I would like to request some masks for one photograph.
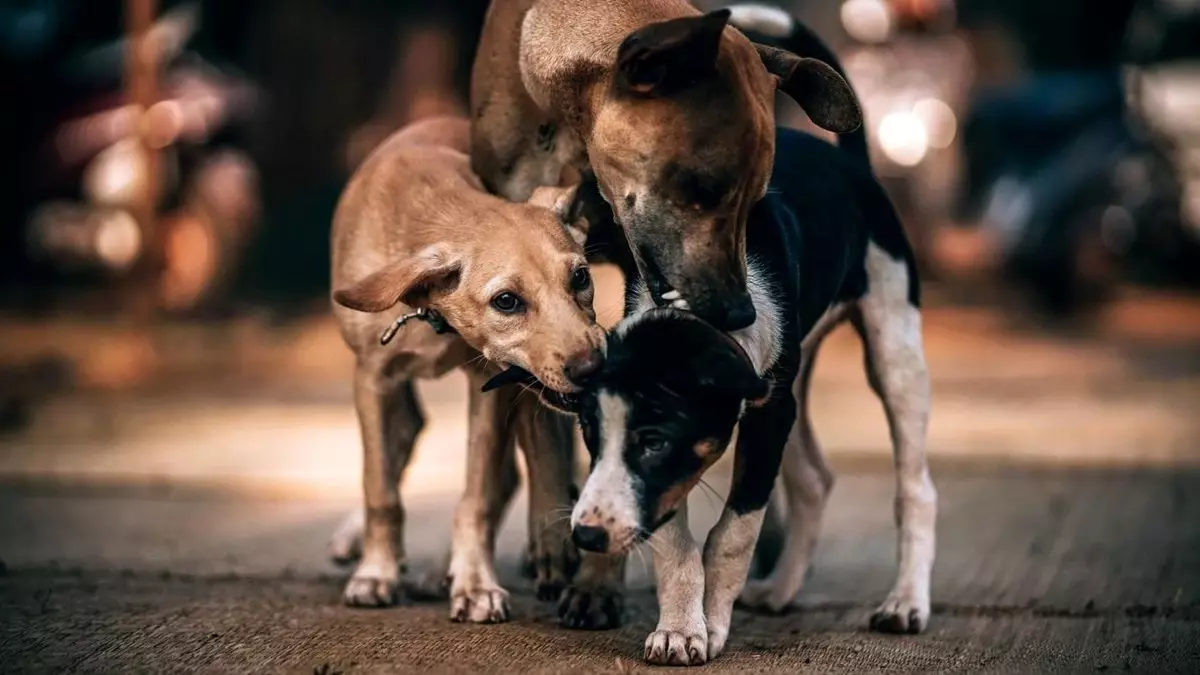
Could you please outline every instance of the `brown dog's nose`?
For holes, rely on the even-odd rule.
[[[603,355],[600,349],[594,348],[577,353],[566,360],[562,371],[569,382],[581,387],[587,379],[599,369],[603,362]]]

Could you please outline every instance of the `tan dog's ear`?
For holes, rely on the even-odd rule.
[[[788,51],[756,43],[757,50],[767,70],[779,78],[779,89],[798,103],[818,127],[837,133],[850,133],[862,125],[862,113],[857,99],[850,85],[828,64],[816,59],[800,57]]]
[[[618,86],[629,92],[645,95],[669,95],[715,74],[721,36],[730,16],[730,9],[721,9],[699,16],[679,18],[647,25],[629,34],[619,48],[615,72]]]
[[[586,177],[578,184],[569,188],[553,187],[540,187],[536,188],[528,203],[550,209],[556,215],[568,233],[581,247],[585,245],[590,231],[594,227],[612,222],[613,218],[611,208],[601,195],[594,177]]]
[[[452,284],[457,278],[461,263],[451,259],[439,248],[431,247],[408,259],[389,264],[347,288],[335,290],[332,297],[335,302],[348,308],[363,312],[381,312],[402,301],[411,306],[418,306],[432,290]]]

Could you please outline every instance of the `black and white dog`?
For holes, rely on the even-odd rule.
[[[930,614],[930,578],[935,552],[936,493],[926,465],[925,446],[931,392],[922,343],[919,289],[911,249],[892,205],[870,169],[863,130],[841,139],[840,148],[800,132],[780,129],[771,186],[752,213],[747,237],[748,284],[758,317],[754,325],[727,335],[686,311],[686,297],[627,275],[626,317],[609,335],[606,364],[581,394],[567,398],[546,394],[547,403],[578,415],[593,467],[571,516],[574,540],[583,549],[620,556],[648,538],[653,552],[660,612],[658,627],[646,640],[645,657],[656,664],[702,664],[724,650],[735,600],[774,611],[789,605],[803,583],[833,478],[815,438],[807,407],[809,381],[820,342],[837,323],[850,320],[864,341],[869,382],[882,401],[891,430],[897,471],[898,576],[891,592],[871,618],[872,628],[889,632],[921,632]],[[686,496],[727,447],[737,428],[732,487],[723,513],[701,550],[687,528]],[[787,506],[783,552],[770,576],[743,589],[773,487],[782,467]],[[798,23],[789,38],[805,42],[798,52],[837,64],[826,48]]]

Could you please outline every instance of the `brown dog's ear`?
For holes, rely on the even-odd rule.
[[[402,301],[411,306],[418,306],[431,290],[450,284],[457,276],[461,266],[457,260],[449,260],[441,249],[430,248],[411,258],[390,264],[354,284],[348,288],[338,289],[333,292],[333,300],[340,305],[362,312],[381,312]]]
[[[633,32],[625,38],[618,51],[616,69],[617,85],[627,91],[644,95],[666,95],[685,88],[715,73],[721,37],[730,15],[729,9],[720,9],[700,16],[679,18],[647,25]]]
[[[542,186],[534,189],[528,203],[550,210],[558,219],[570,237],[581,247],[585,245],[590,224],[587,220],[581,217],[576,206],[576,197],[579,186],[563,187]]]
[[[850,85],[830,65],[816,59],[800,57],[788,51],[756,43],[757,50],[767,70],[779,78],[779,89],[797,102],[818,127],[840,134],[854,131],[862,125],[862,113],[857,99]]]

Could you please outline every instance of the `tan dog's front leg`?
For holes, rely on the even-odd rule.
[[[518,398],[517,441],[525,455],[529,479],[530,500],[529,507],[529,533],[535,549],[534,561],[536,570],[535,583],[537,597],[541,600],[558,600],[578,567],[580,554],[570,538],[571,489],[573,478],[574,444],[573,420],[545,408],[531,393]]]
[[[355,403],[361,429],[363,449],[363,483],[365,502],[365,522],[361,561],[344,589],[343,600],[350,606],[379,607],[397,604],[401,600],[400,569],[404,559],[403,535],[404,513],[399,493],[399,481],[424,422],[413,383],[408,381],[398,383],[381,381],[374,370],[365,364],[359,364],[355,376]]]
[[[505,504],[504,493],[511,494],[506,466],[512,462],[511,451],[515,395],[511,390],[502,389],[486,393],[479,391],[488,377],[478,370],[468,369],[469,392],[468,451],[466,488],[456,511],[453,526],[450,563],[448,569],[451,598],[450,618],[455,621],[490,623],[507,621],[509,617],[508,594],[498,583],[493,564],[496,527]]]

